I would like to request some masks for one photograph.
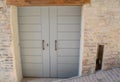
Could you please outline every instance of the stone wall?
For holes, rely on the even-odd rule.
[[[90,5],[86,5],[83,7],[84,23],[84,44],[83,61],[83,74],[93,73],[95,72],[95,68],[97,53],[97,49],[98,45],[102,45],[101,44],[105,46],[104,50],[103,65],[103,70],[105,70],[116,67],[120,67],[120,0],[92,0],[92,1]]]
[[[13,57],[11,47],[11,34],[10,19],[10,8],[11,7],[7,6],[6,7],[5,0],[0,0],[0,82],[15,82],[16,77],[15,74],[13,61]]]

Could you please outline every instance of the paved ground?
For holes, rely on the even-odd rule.
[[[100,71],[94,74],[91,74],[87,76],[80,77],[76,77],[68,79],[64,79],[63,81],[63,79],[51,78],[26,78],[21,82],[120,82],[120,68],[116,68],[111,70],[105,71]]]
[[[55,81],[58,82],[120,82],[120,68],[115,68],[117,69],[114,69],[106,71],[100,71],[95,74],[87,75],[89,76],[77,77],[73,78],[60,81]]]
[[[54,78],[24,78],[22,82],[53,82],[58,80],[60,79]]]

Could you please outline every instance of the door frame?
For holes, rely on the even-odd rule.
[[[12,34],[12,52],[14,60],[13,63],[14,61],[14,69],[15,67],[14,71],[15,69],[16,78],[17,82],[20,82],[21,81],[23,77],[22,72],[21,58],[20,49],[19,37],[18,28],[18,11],[17,13],[18,9],[17,6],[10,6],[10,22]],[[81,17],[81,28],[80,37],[81,35],[80,40],[80,53],[79,56],[80,54],[79,59],[79,71],[78,76],[81,76],[82,74],[82,63],[84,48],[84,19],[83,6],[81,6],[82,10],[80,11],[82,12]]]

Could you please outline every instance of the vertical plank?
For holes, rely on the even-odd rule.
[[[49,42],[49,8],[47,7],[42,7],[41,10],[42,24],[42,40],[46,41],[44,42],[45,50],[43,50],[43,70],[44,68],[43,72],[44,70],[44,75],[42,76],[46,77],[50,77],[50,69],[49,71],[50,67],[50,58],[49,60],[50,57],[49,52],[50,54],[49,50],[49,46],[46,45],[49,44],[47,45],[51,44]]]
[[[51,7],[49,8],[50,14],[50,52],[51,66],[51,77],[57,77],[58,76],[57,71],[57,66],[58,68],[57,63],[57,51],[55,51],[55,40],[57,40],[57,7]]]

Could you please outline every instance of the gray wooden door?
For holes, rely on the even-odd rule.
[[[18,9],[19,19],[19,27],[20,39],[21,55],[22,59],[23,75],[26,77],[50,77],[49,68],[50,70],[49,53],[49,47],[46,45],[49,44],[49,22],[48,11],[48,7],[21,7]],[[44,46],[44,50],[43,48]]]
[[[50,7],[50,52],[51,68],[51,77],[73,77],[78,75],[79,63],[79,58],[80,36],[81,19],[81,7],[77,6],[59,6],[57,7]]]
[[[19,16],[20,42],[22,58],[23,71],[23,75],[26,77],[71,77],[76,76],[78,75],[79,61],[79,57],[80,37],[80,26],[81,12],[81,8],[78,6],[54,6],[52,7],[20,7],[18,10]],[[42,48],[44,47],[45,49]]]

